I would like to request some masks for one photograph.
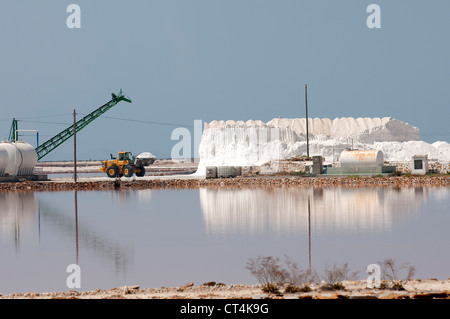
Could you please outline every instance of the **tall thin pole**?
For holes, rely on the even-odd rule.
[[[77,180],[77,165],[76,148],[76,111],[75,108],[73,112],[74,122],[74,181],[76,184]]]
[[[305,83],[305,97],[306,115],[306,130],[307,148],[307,157],[309,157],[309,132],[308,121],[309,123],[308,116],[308,112],[307,95],[307,86]]]

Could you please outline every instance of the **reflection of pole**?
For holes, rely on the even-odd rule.
[[[38,231],[39,243],[40,241],[40,203],[37,205],[39,205],[38,208]]]
[[[309,246],[309,269],[311,272],[311,226],[310,209],[310,199],[308,195],[308,228]]]
[[[18,197],[16,197],[16,201],[15,218],[15,244],[16,252],[19,250],[20,246],[20,223],[18,214],[18,210],[17,205]]]
[[[75,216],[76,238],[76,264],[78,264],[78,208],[77,201],[78,203],[77,196],[77,191],[75,188],[75,195],[74,193],[75,199]]]

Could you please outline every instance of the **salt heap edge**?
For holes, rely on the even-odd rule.
[[[199,148],[200,163],[196,175],[205,175],[205,166],[259,166],[274,160],[288,159],[297,156],[306,154],[306,119],[302,118],[289,119],[283,118],[276,118],[266,123],[259,120],[237,121],[213,121],[205,124]],[[419,129],[407,123],[389,117],[377,118],[355,118],[343,117],[332,120],[316,118],[308,119],[308,131],[310,156],[319,155],[324,157],[326,161],[336,161],[343,150],[350,147],[358,149],[374,149],[383,151],[385,160],[390,161],[409,161],[413,155],[426,153],[432,159],[443,161],[450,161],[450,144],[444,141],[440,141],[430,144],[420,140]]]

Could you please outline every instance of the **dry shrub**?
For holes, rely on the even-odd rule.
[[[406,262],[398,263],[394,258],[389,258],[379,263],[380,267],[382,271],[382,280],[388,280],[397,281],[401,280],[400,276],[400,272],[406,271],[406,275],[403,280],[407,281],[411,279],[415,275],[416,269],[415,267]]]
[[[301,286],[310,283],[314,283],[319,281],[319,278],[315,271],[311,269],[304,270],[294,261],[289,257],[285,255],[285,262],[287,267],[286,272],[286,282],[290,284],[295,285]]]
[[[285,269],[281,266],[279,258],[271,257],[273,256],[265,257],[260,256],[255,259],[249,259],[246,267],[250,272],[254,276],[255,276],[259,283],[263,285],[281,283],[285,281],[287,275]]]
[[[348,263],[344,263],[344,264],[340,266],[335,264],[330,268],[327,266],[325,270],[324,280],[325,284],[320,287],[324,290],[344,290],[345,288],[342,282],[346,280],[356,280],[358,272],[350,272],[350,267],[349,269]]]
[[[403,280],[406,281],[411,279],[415,275],[416,269],[415,267],[406,262],[397,262],[394,258],[389,258],[381,262],[379,262],[381,270],[381,279],[385,281],[391,281],[392,285],[384,281],[379,288],[385,289],[400,290],[404,290],[402,279],[400,277],[401,272],[405,273]]]

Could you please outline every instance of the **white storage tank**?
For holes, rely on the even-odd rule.
[[[4,142],[0,143],[0,175],[31,175],[35,166],[37,163],[37,154],[33,146],[29,144],[22,141],[17,141],[15,142]]]
[[[384,156],[382,152],[378,150],[346,150],[341,153],[340,157],[340,161],[341,167],[368,167],[383,166],[384,162]]]
[[[0,144],[0,148],[6,151],[8,158],[5,170],[4,171],[4,175],[16,175],[17,170],[16,169],[18,153],[18,151],[13,142],[4,142]]]
[[[0,176],[4,176],[5,174],[5,170],[7,169],[9,161],[9,156],[7,151],[3,146],[2,148],[3,143],[1,143],[0,146]]]

